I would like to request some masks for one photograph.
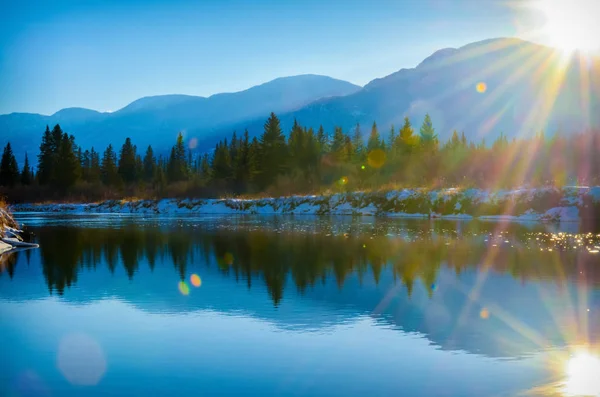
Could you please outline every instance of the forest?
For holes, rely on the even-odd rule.
[[[440,142],[431,118],[427,114],[417,130],[407,117],[398,130],[393,125],[382,132],[374,121],[368,132],[359,123],[348,133],[337,127],[332,131],[314,130],[295,122],[289,133],[285,134],[276,115],[271,113],[260,136],[251,138],[247,130],[240,134],[234,131],[230,139],[222,139],[212,151],[201,153],[195,146],[198,141],[179,135],[169,153],[159,154],[150,146],[141,150],[127,137],[118,151],[112,144],[102,150],[78,146],[74,135],[64,132],[58,124],[42,133],[36,168],[32,166],[27,154],[20,168],[9,142],[5,145],[0,165],[0,193],[11,202],[54,201],[86,201],[126,198],[201,197],[199,198],[274,196],[391,189],[403,187],[458,187],[507,188],[523,186],[598,184],[600,176],[600,136],[600,131],[584,131],[571,135],[557,130],[551,137],[539,131],[533,137],[508,140],[503,132],[492,142],[467,140],[464,132],[453,131],[449,141]]]

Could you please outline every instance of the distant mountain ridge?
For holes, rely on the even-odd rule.
[[[0,141],[10,141],[20,162],[27,151],[31,158],[38,154],[39,143],[46,125],[60,123],[64,130],[76,136],[77,143],[84,147],[95,146],[97,150],[103,150],[110,143],[119,147],[128,135],[140,148],[152,144],[159,152],[171,145],[179,131],[183,131],[188,136],[196,136],[200,139],[233,123],[261,118],[271,112],[284,113],[297,109],[321,98],[345,95],[358,91],[361,87],[344,81],[325,76],[313,75],[301,75],[281,78],[238,92],[217,94],[207,97],[184,95],[164,95],[141,98],[114,112],[103,113],[83,108],[65,108],[49,116],[26,113],[14,113],[0,116]]]
[[[286,134],[296,118],[300,124],[317,129],[321,124],[330,134],[337,125],[348,131],[360,122],[365,133],[375,120],[385,137],[391,125],[399,126],[406,115],[410,117],[414,127],[418,129],[426,112],[431,115],[436,132],[442,141],[448,139],[454,129],[464,132],[470,140],[491,142],[502,132],[510,138],[529,136],[542,129],[552,133],[558,130],[567,133],[600,127],[600,60],[576,54],[567,61],[559,51],[522,40],[505,38],[484,40],[457,48],[447,48],[436,51],[414,68],[406,68],[370,82],[362,88],[347,82],[324,76],[306,75],[279,78],[240,92],[216,94],[209,97],[182,95],[164,95],[141,98],[112,113],[103,113],[81,108],[64,109],[50,116],[20,113],[0,116],[0,143],[10,140],[20,163],[26,150],[32,158],[37,154],[41,135],[46,125],[60,123],[64,130],[75,135],[79,145],[103,150],[109,142],[119,148],[127,135],[141,148],[151,143],[157,152],[165,152],[173,144],[177,131],[183,131],[186,138],[197,137],[200,151],[210,150],[216,141],[229,136],[235,129],[241,134],[246,127],[252,135],[259,135],[270,112],[278,114]]]

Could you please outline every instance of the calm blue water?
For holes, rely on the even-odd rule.
[[[555,228],[537,225],[503,225],[492,223],[297,217],[157,218],[94,215],[62,217],[20,213],[18,220],[26,224],[41,248],[3,256],[0,260],[0,396],[171,396],[175,395],[228,396],[435,396],[600,395],[600,377],[589,375],[585,368],[595,368],[600,340],[600,254],[595,253],[600,237],[578,233],[578,225],[568,225],[562,235]]]

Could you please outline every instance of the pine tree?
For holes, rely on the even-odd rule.
[[[85,182],[90,182],[91,162],[91,156],[90,151],[86,149],[83,153],[81,157],[81,170],[82,180],[87,181]]]
[[[110,143],[103,154],[101,165],[101,179],[103,183],[107,186],[116,186],[120,183],[117,165],[117,158],[116,154],[113,149]]]
[[[330,152],[339,160],[344,157],[342,153],[345,147],[346,143],[346,137],[341,127],[335,127],[333,136],[332,141],[330,147]]]
[[[249,150],[249,161],[248,172],[249,176],[248,181],[248,185],[254,185],[258,176],[259,169],[260,165],[260,156],[261,152],[260,147],[260,143],[256,137],[254,137],[251,142]]]
[[[118,166],[118,173],[120,177],[126,184],[130,184],[135,182],[137,174],[136,155],[136,147],[132,144],[131,139],[127,137],[121,149],[119,157]]]
[[[40,152],[38,156],[38,168],[37,177],[40,185],[44,185],[49,184],[52,178],[54,165],[53,140],[53,136],[48,126],[46,126],[46,129],[43,135],[41,144],[40,145]]]
[[[246,128],[242,139],[240,139],[239,148],[239,152],[236,160],[233,165],[234,173],[234,188],[237,193],[247,191],[250,177],[250,172],[249,168],[250,164],[250,142],[248,130]]]
[[[393,151],[396,140],[396,134],[395,129],[393,124],[388,135],[387,146],[388,150]]]
[[[223,141],[217,144],[214,152],[213,161],[211,166],[212,170],[212,176],[214,180],[220,181],[220,183],[230,183],[232,176],[232,171],[230,153],[228,144],[226,139]]]
[[[185,180],[188,176],[188,172],[186,158],[186,154],[184,142],[182,133],[180,132],[177,138],[176,145],[172,147],[171,154],[168,164],[168,178],[169,182],[176,182]]]
[[[290,168],[293,169],[301,169],[303,166],[305,144],[304,139],[305,137],[303,128],[294,119],[294,124],[290,133],[288,140],[288,149]]]
[[[374,122],[372,126],[371,132],[367,143],[367,152],[369,153],[374,150],[383,148],[382,147],[382,143],[380,135],[377,128],[376,122]]]
[[[264,125],[264,131],[260,140],[260,148],[259,167],[258,171],[259,175],[259,183],[262,188],[266,188],[273,183],[274,183],[278,175],[282,174],[286,169],[287,164],[286,141],[280,126],[280,121],[274,113],[272,113]]]
[[[100,161],[99,153],[95,151],[92,146],[90,153],[90,167],[88,180],[92,183],[96,183],[100,181],[102,176]]]
[[[200,175],[202,179],[206,181],[210,179],[211,177],[211,171],[209,155],[206,152],[202,157],[200,168]]]
[[[399,131],[396,141],[395,148],[396,146],[396,153],[405,156],[411,153],[417,144],[417,138],[414,134],[414,131],[408,117],[405,117],[403,126]]]
[[[21,174],[20,180],[21,184],[26,186],[31,184],[33,179],[32,171],[29,162],[27,154],[25,154],[24,166],[23,167]]]
[[[17,162],[11,147],[10,142],[8,142],[4,149],[2,157],[0,164],[0,186],[6,186],[11,187],[15,185],[19,180],[20,175]]]
[[[156,160],[151,146],[148,146],[143,161],[143,170],[144,179],[146,182],[150,182],[154,179],[156,164]]]
[[[352,140],[353,152],[353,161],[356,163],[360,163],[364,161],[366,155],[364,141],[360,127],[360,123],[357,123]]]
[[[79,161],[76,156],[76,153],[73,149],[74,139],[65,133],[64,132],[60,142],[58,154],[56,158],[55,167],[56,172],[54,178],[54,182],[55,186],[64,191],[73,186],[79,178]]]
[[[325,153],[329,151],[329,141],[327,136],[324,131],[324,129],[322,125],[320,125],[320,126],[317,133],[317,139],[319,146],[320,153]]]
[[[426,114],[422,125],[420,129],[420,141],[422,146],[431,148],[436,146],[437,141],[437,136],[433,127],[431,119],[429,115],[430,114]]]

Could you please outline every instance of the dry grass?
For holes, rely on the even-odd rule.
[[[4,198],[0,197],[0,236],[4,236],[4,227],[18,228],[18,224],[16,222],[13,218],[8,204]]]

